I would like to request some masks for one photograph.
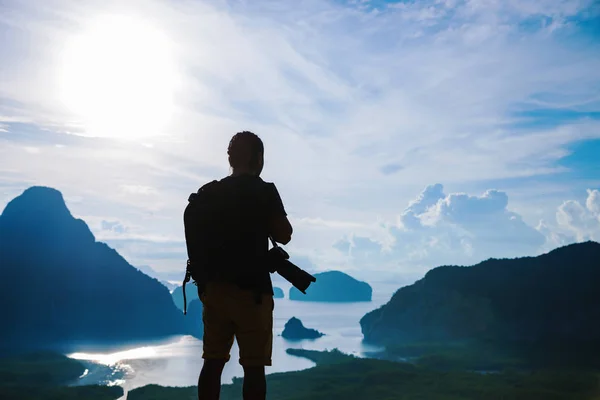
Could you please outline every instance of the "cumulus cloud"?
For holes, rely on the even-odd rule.
[[[548,224],[545,220],[542,219],[535,228],[546,238],[546,242],[542,249],[545,251],[549,251],[558,247],[559,247],[574,243],[576,239],[573,235],[566,233],[558,231],[554,225]]]
[[[586,202],[586,206],[589,211],[593,214],[598,218],[600,222],[600,191],[598,190],[589,190],[588,188],[588,196]]]
[[[389,265],[431,267],[440,264],[456,263],[465,264],[477,262],[490,257],[513,257],[537,254],[546,240],[543,234],[523,221],[522,217],[508,208],[508,195],[501,191],[489,190],[479,196],[460,193],[445,194],[441,184],[427,186],[418,197],[410,203],[401,214],[398,224],[388,226],[387,230],[394,240],[387,248],[372,238],[355,236],[350,239],[344,239],[335,244],[339,251],[347,251],[355,263],[381,263]]]
[[[561,246],[588,240],[600,241],[600,190],[588,189],[586,201],[566,200],[558,207],[555,224],[541,219],[535,227],[525,222],[520,214],[510,210],[508,193],[496,190],[488,190],[479,195],[460,193],[445,193],[442,184],[429,185],[401,212],[397,223],[382,226],[386,234],[393,239],[389,245],[374,236],[349,235],[335,242],[334,248],[344,254],[348,263],[354,267],[394,270],[416,279],[430,268],[444,264],[470,265],[489,258],[508,258],[526,256],[534,256]]]
[[[556,215],[558,226],[573,235],[577,241],[584,241],[591,240],[600,241],[600,191],[588,189],[588,195],[584,205],[578,201],[572,200],[565,201],[558,209]]]
[[[416,199],[411,201],[400,217],[400,221],[403,226],[409,229],[412,228],[417,228],[422,225],[420,218],[430,207],[438,203],[438,201],[444,198],[443,187],[441,184],[437,184],[426,187]]]

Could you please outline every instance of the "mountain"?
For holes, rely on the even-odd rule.
[[[186,271],[172,272],[160,272],[155,270],[151,267],[147,265],[141,265],[136,267],[142,272],[149,276],[158,280],[171,291],[181,284]],[[178,283],[171,283],[176,282]]]
[[[160,283],[167,288],[170,292],[176,289],[179,285],[174,283],[166,282],[168,281],[159,280]]]
[[[324,334],[314,329],[306,328],[301,321],[295,317],[291,317],[285,325],[281,336],[286,339],[291,340],[316,339],[322,337]]]
[[[305,295],[294,287],[290,288],[289,297],[292,300],[305,301],[330,302],[356,302],[371,301],[372,297],[372,289],[369,284],[359,281],[352,277],[340,271],[329,271],[315,274],[316,280],[307,290]]]
[[[37,347],[82,343],[144,340],[189,333],[194,329],[172,302],[169,291],[155,279],[147,276],[132,266],[115,251],[104,243],[97,242],[85,222],[72,216],[65,204],[61,192],[45,187],[31,187],[9,203],[0,216],[0,302],[2,309],[2,327],[0,341],[4,346]]]
[[[195,299],[189,302],[187,310],[187,315],[183,318],[185,318],[190,330],[190,334],[198,338],[202,338],[204,326],[203,325],[203,307],[202,303],[199,299]]]
[[[186,284],[186,292],[187,304],[188,310],[191,303],[196,300],[200,301],[198,294],[198,287],[191,282]],[[184,305],[183,296],[183,286],[178,286],[172,291],[171,295],[173,302],[177,308],[183,311],[183,303]]]
[[[563,247],[541,256],[512,259],[491,259],[471,267],[443,266],[431,270],[420,280],[397,291],[387,304],[365,315],[360,322],[365,341],[391,346],[419,342],[443,343],[476,340],[509,343],[534,344],[542,349],[599,343],[600,331],[600,243],[587,242]]]

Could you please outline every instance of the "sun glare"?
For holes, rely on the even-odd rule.
[[[108,354],[94,353],[73,353],[67,357],[78,360],[87,360],[97,362],[106,365],[114,365],[121,361],[130,359],[151,358],[156,356],[157,354],[156,350],[152,347],[142,347]]]
[[[74,113],[84,126],[86,134],[95,136],[114,137],[126,139],[139,139],[164,133],[173,111],[176,70],[171,47],[168,38],[161,32],[142,20],[123,16],[110,16],[98,19],[91,23],[85,31],[75,36],[66,44],[61,72],[61,99],[70,112]]]

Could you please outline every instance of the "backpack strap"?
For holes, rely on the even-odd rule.
[[[183,312],[185,316],[187,313],[187,304],[186,289],[186,285],[191,279],[190,262],[189,258],[187,261],[186,272],[182,285],[183,292],[184,306],[184,310]]]

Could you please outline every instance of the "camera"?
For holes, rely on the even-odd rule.
[[[306,290],[312,282],[316,282],[316,278],[307,272],[303,270],[289,261],[289,254],[282,248],[276,245],[272,239],[273,247],[268,251],[267,260],[269,272],[274,273],[276,272],[304,294],[306,294]]]

